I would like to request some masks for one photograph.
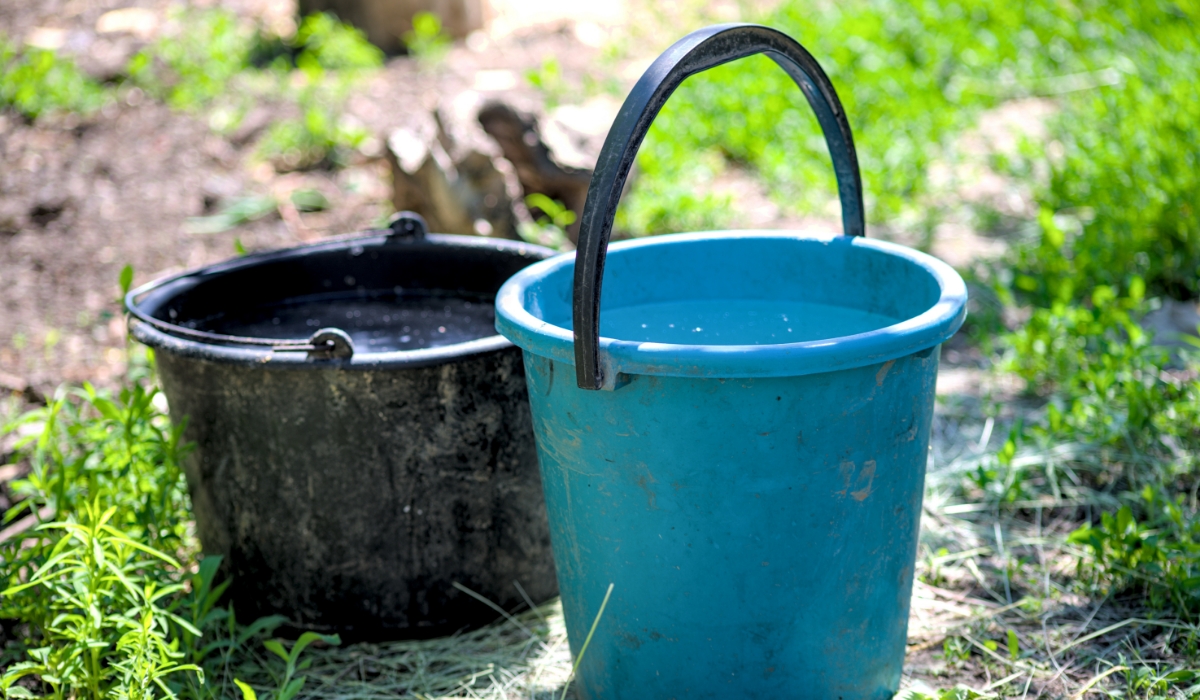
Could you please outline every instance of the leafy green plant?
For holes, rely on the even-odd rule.
[[[527,196],[525,201],[531,212],[540,212],[536,222],[525,223],[518,228],[519,235],[528,242],[546,246],[559,250],[569,250],[572,246],[565,229],[576,221],[576,213],[570,210],[560,201],[552,199],[544,194],[535,193]]]
[[[3,428],[5,435],[18,430],[26,436],[16,442],[16,456],[30,463],[29,475],[9,485],[18,502],[4,514],[7,522],[23,516],[49,522],[4,543],[0,551],[6,588],[0,596],[0,617],[24,622],[30,632],[25,641],[28,660],[9,668],[2,683],[9,698],[29,693],[29,688],[16,683],[23,676],[37,676],[54,697],[153,697],[160,693],[172,695],[167,678],[198,669],[187,662],[179,646],[179,630],[200,634],[194,626],[173,610],[181,590],[178,562],[166,552],[187,551],[192,545],[188,526],[187,497],[178,463],[186,449],[180,443],[181,428],[172,426],[154,405],[157,392],[136,382],[113,399],[87,384],[80,390],[60,391],[48,406],[28,412]],[[122,274],[122,286],[131,283],[132,270]]]
[[[1043,200],[1054,212],[1087,208],[1097,215],[1088,226],[1096,283],[1113,285],[1112,276],[1139,271],[1158,294],[1158,268],[1180,269],[1163,287],[1195,286],[1195,217],[1188,194],[1195,191],[1197,148],[1188,126],[1196,121],[1196,101],[1186,97],[1199,55],[1195,3],[1111,1],[1003,3],[999,0],[965,3],[955,0],[910,3],[899,0],[814,4],[780,3],[761,20],[798,38],[821,62],[838,91],[854,131],[870,219],[912,228],[928,227],[944,201],[929,173],[935,164],[952,166],[958,157],[958,140],[983,110],[1017,97],[1057,97],[1063,106],[1050,140],[1065,148],[1065,159],[1047,159],[1045,143],[1029,149],[1030,158],[1053,167],[1052,184]],[[776,200],[789,210],[831,215],[835,179],[817,123],[791,79],[762,56],[734,62],[688,79],[666,105],[648,135],[638,161],[648,175],[634,184],[631,199],[685,197],[689,190],[657,192],[664,181],[686,181],[689,161],[710,153],[759,173],[770,185]],[[1030,256],[1023,267],[1042,281],[1040,256]],[[1148,245],[1159,247],[1133,269],[1127,263]],[[660,209],[686,211],[690,203],[680,198],[677,208],[665,203]]]
[[[419,12],[414,15],[412,22],[412,30],[408,32],[402,37],[409,54],[413,56],[425,67],[434,67],[443,60],[451,45],[451,39],[443,30],[441,19],[437,14],[430,12]]]
[[[977,698],[992,697],[967,687],[960,686],[953,688],[937,690],[930,694],[917,691],[903,691],[896,695],[897,700],[976,700]]]
[[[172,18],[174,30],[131,58],[127,71],[131,80],[152,95],[161,98],[177,109],[194,110],[205,106],[227,92],[230,81],[247,68],[254,43],[254,33],[231,11],[215,8],[201,10],[191,9],[177,12]]]
[[[664,145],[650,150],[644,149],[638,160],[641,174],[633,191],[619,206],[615,222],[618,229],[636,235],[644,235],[673,232],[715,230],[728,227],[732,222],[733,201],[730,196],[705,191],[703,185],[711,182],[725,168],[720,159],[699,156],[689,159],[680,152],[684,146],[680,145],[668,147]],[[665,149],[670,155],[662,156]]]
[[[164,678],[183,671],[200,672],[199,666],[182,663],[177,641],[169,639],[171,623],[199,636],[200,632],[190,623],[159,604],[161,600],[183,589],[179,584],[160,585],[144,572],[160,569],[160,563],[177,570],[180,565],[169,556],[132,538],[112,525],[118,509],[115,505],[102,511],[97,499],[78,510],[79,518],[42,525],[40,532],[62,532],[30,573],[28,581],[11,585],[4,592],[6,618],[14,612],[41,632],[40,645],[28,651],[31,660],[10,666],[0,681],[7,697],[34,697],[28,689],[14,684],[23,676],[36,675],[51,688],[50,697],[84,696],[96,700],[112,696],[123,698],[153,698],[160,692],[174,697]]]
[[[60,389],[48,405],[22,414],[0,428],[0,437],[16,436],[13,459],[30,467],[26,477],[7,483],[7,495],[17,502],[4,513],[3,521],[41,522],[30,530],[19,524],[0,543],[0,614],[8,634],[0,680],[4,698],[48,697],[128,700],[183,696],[191,700],[213,700],[230,694],[235,670],[243,663],[253,642],[270,633],[285,620],[278,616],[263,617],[246,626],[238,623],[232,604],[221,604],[230,581],[218,579],[221,556],[208,556],[198,562],[187,494],[179,463],[190,447],[180,441],[187,420],[170,423],[156,388],[146,388],[150,368],[139,366],[131,355],[131,376],[115,397],[86,384],[80,389]],[[132,286],[133,268],[126,264],[118,277],[122,294]]]
[[[299,170],[338,164],[344,161],[350,152],[363,144],[370,134],[360,125],[344,117],[341,111],[341,98],[327,96],[321,88],[314,86],[301,92],[298,99],[301,116],[276,122],[268,130],[258,145],[258,154],[269,160],[280,170]]]
[[[1031,492],[1029,470],[1014,462],[1018,448],[1023,439],[1023,427],[1019,422],[1013,429],[1001,448],[992,457],[986,457],[979,462],[974,469],[966,473],[965,481],[975,488],[970,495],[971,499],[998,504],[1009,504],[1034,496]]]
[[[1028,385],[1051,395],[1044,422],[1032,428],[1032,433],[1047,438],[1126,448],[1166,465],[1176,461],[1181,449],[1193,450],[1200,446],[1196,420],[1200,396],[1195,385],[1166,371],[1171,359],[1163,348],[1155,346],[1132,318],[1144,307],[1144,283],[1133,277],[1128,296],[1121,297],[1109,286],[1093,287],[1089,306],[1077,306],[1061,300],[1048,309],[1034,309],[1028,324],[1008,338],[1011,349],[1005,366],[1027,381]],[[1184,473],[1193,465],[1189,460],[1175,463],[1173,473]],[[1141,488],[1134,480],[1130,487]],[[1128,474],[1136,480],[1136,470]]]
[[[1150,665],[1140,665],[1127,669],[1126,678],[1127,697],[1166,698],[1174,696],[1170,692],[1173,687],[1194,683],[1200,677],[1200,673],[1193,669],[1184,669],[1162,672]],[[1200,691],[1200,687],[1193,685],[1180,689],[1183,697],[1192,698]]]
[[[234,676],[241,659],[247,657],[253,641],[271,633],[287,619],[277,615],[261,617],[245,627],[239,624],[232,604],[219,605],[226,589],[231,582],[228,578],[218,584],[217,575],[222,558],[218,556],[208,556],[201,561],[190,581],[191,596],[180,602],[183,610],[187,611],[193,627],[203,631],[203,636],[192,635],[188,630],[182,630],[183,647],[187,652],[192,663],[204,669],[203,682],[188,676],[189,685],[183,690],[185,695],[196,700],[229,697],[235,687],[242,685]]]
[[[289,198],[298,211],[305,212],[314,212],[323,211],[329,208],[330,204],[328,200],[321,191],[314,189],[299,189],[291,192]]]
[[[278,687],[271,700],[291,700],[301,691],[307,677],[297,675],[297,671],[302,671],[308,667],[309,661],[301,661],[300,657],[306,647],[317,641],[332,645],[340,645],[341,641],[338,635],[326,635],[313,632],[304,632],[289,650],[278,640],[269,640],[264,642],[264,646],[284,662],[284,670],[279,679]],[[239,683],[245,692],[246,687]]]
[[[541,93],[547,109],[552,109],[561,103],[568,90],[559,62],[555,56],[547,56],[537,68],[527,70],[525,74],[526,80]]]
[[[1189,130],[1197,115],[1194,100],[1181,100],[1197,71],[1200,8],[1193,4],[1114,2],[1091,4],[1069,35],[1080,71],[1071,79],[1085,83],[1065,92],[1045,143],[1025,143],[1022,158],[997,165],[1026,180],[1041,164],[1050,175],[1037,195],[1041,205],[1033,236],[1021,241],[992,274],[1001,301],[1031,305],[1029,321],[1002,341],[1009,348],[1003,367],[1025,380],[1030,390],[1048,400],[1041,418],[1028,425],[1019,438],[1048,451],[1056,445],[1076,444],[1090,451],[1091,486],[1105,491],[1126,504],[1075,531],[1070,541],[1088,548],[1079,570],[1093,586],[1140,595],[1151,609],[1192,619],[1197,613],[1198,568],[1195,515],[1177,495],[1195,487],[1200,392],[1187,373],[1195,371],[1194,360],[1171,358],[1136,323],[1157,296],[1187,298],[1199,294],[1200,234],[1194,201],[1200,152]],[[1063,471],[1046,459],[1044,481],[1058,494]]]
[[[338,21],[333,15],[326,13],[316,13],[305,16],[289,44],[295,53],[295,67],[308,72],[318,69],[326,71],[373,69],[382,65],[384,56],[382,51],[369,42],[361,30]]]
[[[188,448],[179,441],[183,426],[172,426],[156,405],[160,394],[134,379],[115,399],[87,385],[78,390],[60,390],[49,406],[28,412],[4,426],[3,434],[25,435],[16,442],[16,460],[30,462],[31,474],[9,485],[18,502],[5,513],[5,521],[36,517],[46,523],[0,544],[0,618],[20,622],[18,642],[5,652],[24,656],[0,675],[0,687],[8,698],[31,697],[42,687],[53,697],[124,698],[184,697],[200,700],[229,696],[235,671],[254,641],[270,633],[285,620],[275,615],[244,626],[238,623],[232,604],[221,605],[229,580],[218,580],[221,557],[204,557],[190,574],[178,560],[192,561],[197,549],[191,531],[186,492],[178,463]],[[120,275],[123,290],[132,283],[132,269],[127,265]]]
[[[72,60],[60,56],[54,51],[29,47],[19,52],[0,35],[0,107],[10,107],[31,120],[48,113],[87,113],[97,110],[111,98],[108,91],[77,68]]]
[[[954,137],[973,124],[975,115],[1028,85],[1073,65],[1073,50],[1067,49],[1059,62],[1052,59],[1048,47],[1063,36],[1077,36],[1070,10],[1051,2],[1013,4],[991,0],[967,4],[951,0],[911,3],[900,0],[865,0],[861,2],[820,4],[782,3],[762,21],[795,37],[818,57],[838,91],[853,129],[866,189],[866,202],[874,220],[902,215],[928,216],[930,186],[929,169],[934,163],[954,160]],[[824,138],[806,102],[789,77],[766,57],[758,56],[728,64],[688,79],[666,105],[648,135],[638,163],[665,180],[685,172],[686,160],[709,152],[752,169],[768,180],[777,199],[792,209],[823,212],[835,188]],[[647,177],[631,193],[636,199],[644,187],[654,186],[655,178]]]
[[[359,147],[369,136],[367,130],[344,115],[343,104],[365,71],[382,66],[383,54],[366,40],[361,31],[340,23],[329,14],[320,13],[306,17],[290,44],[299,75],[288,78],[289,89],[300,115],[274,123],[257,146],[259,155],[271,161],[281,170],[304,169],[343,162],[350,151]]]
[[[217,213],[209,216],[191,217],[185,223],[186,231],[195,234],[214,234],[226,231],[246,223],[258,220],[276,212],[278,204],[273,197],[249,195],[231,200]]]
[[[1193,134],[1200,106],[1189,94],[1200,66],[1200,8],[1195,3],[1149,2],[1112,2],[1091,4],[1076,35],[1092,35],[1084,66],[1094,75],[1107,70],[1107,84],[1067,94],[1058,117],[1051,122],[1048,141],[1057,147],[1062,156],[1048,159],[1041,144],[1028,144],[1025,159],[1047,163],[1050,169],[1049,180],[1038,199],[1058,217],[1040,216],[1040,233],[1033,242],[1018,249],[1011,263],[1017,269],[1017,293],[1040,307],[1065,298],[1084,299],[1097,284],[1123,288],[1132,274],[1144,278],[1149,295],[1187,299],[1200,294],[1200,218],[1194,195],[1200,185],[1200,147]],[[1013,167],[1029,170],[1028,161]]]
[[[188,500],[179,461],[188,449],[181,442],[183,426],[174,426],[154,404],[159,391],[134,382],[113,399],[86,383],[81,389],[61,391],[48,406],[25,413],[4,429],[5,434],[20,429],[28,431],[16,444],[17,454],[30,460],[31,474],[11,485],[20,501],[4,515],[6,521],[47,508],[54,518],[64,518],[94,501],[103,509],[118,507],[114,526],[163,551],[175,551],[191,540],[188,531]]]
[[[1139,519],[1130,505],[1123,506],[1114,513],[1103,513],[1099,523],[1082,526],[1071,534],[1070,541],[1088,547],[1092,555],[1090,565],[1081,560],[1080,568],[1090,575],[1094,583],[1107,585],[1119,592],[1133,591],[1143,596],[1150,607],[1157,610],[1168,609],[1185,618],[1193,618],[1200,613],[1200,522],[1186,514],[1178,499],[1165,498],[1158,489],[1147,486],[1142,492],[1139,506],[1147,515]]]
[[[364,72],[382,66],[383,53],[368,42],[362,32],[323,12],[304,17],[292,38],[270,37],[242,23],[232,11],[214,10],[184,10],[172,18],[180,30],[165,37],[136,55],[128,66],[130,80],[178,109],[194,110],[221,101],[211,120],[213,128],[227,131],[235,127],[246,105],[239,106],[230,86],[237,80],[240,88],[261,99],[284,99],[295,104],[298,115],[272,124],[259,144],[258,154],[287,170],[337,163],[367,138],[367,132],[344,116],[344,103]],[[192,223],[201,232],[223,231],[238,217],[234,214]]]

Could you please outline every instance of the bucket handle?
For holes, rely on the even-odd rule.
[[[765,52],[798,84],[819,120],[833,162],[841,205],[844,235],[864,236],[865,228],[861,178],[850,127],[833,85],[810,53],[789,36],[768,27],[749,24],[722,24],[696,30],[671,46],[647,69],[625,100],[606,139],[592,177],[580,223],[574,278],[573,309],[575,360],[578,387],[590,390],[602,389],[604,381],[599,352],[599,313],[601,288],[606,252],[619,200],[634,158],[653,120],[672,93],[687,77],[744,57]]]
[[[355,349],[351,336],[338,327],[319,328],[309,338],[295,339],[277,339],[237,336],[197,330],[154,318],[139,307],[139,297],[164,282],[152,283],[128,292],[124,300],[125,308],[131,317],[169,335],[221,345],[254,347],[279,352],[306,352],[311,360],[336,359],[349,359],[354,355]],[[393,245],[425,241],[428,231],[425,219],[412,211],[402,211],[391,217],[384,245]]]

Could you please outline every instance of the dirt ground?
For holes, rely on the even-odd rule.
[[[62,382],[107,384],[123,370],[125,335],[118,297],[118,274],[125,264],[133,265],[135,286],[174,271],[210,263],[234,255],[236,238],[248,250],[271,249],[372,227],[390,213],[390,174],[377,149],[340,170],[281,174],[252,158],[256,136],[283,107],[266,103],[255,108],[238,131],[224,138],[209,128],[204,115],[178,112],[128,89],[118,102],[91,116],[40,120],[32,125],[11,112],[0,113],[0,290],[0,370],[9,389],[32,387],[43,394]],[[506,100],[521,108],[535,107],[539,97],[522,76],[549,55],[557,56],[567,80],[592,66],[606,30],[588,22],[580,40],[579,23],[554,19],[545,7],[536,18],[514,11],[497,23],[505,33],[474,37],[469,49],[461,41],[435,70],[423,69],[410,57],[392,57],[382,72],[349,99],[348,112],[381,138],[413,115],[469,92],[474,99],[502,90]],[[113,51],[132,53],[129,45],[114,49],[107,37],[95,33],[96,20],[106,11],[130,5],[129,0],[51,0],[35,3],[1,0],[0,32],[19,41],[47,28],[65,31],[67,46],[84,46],[77,58],[85,68]],[[291,190],[317,188],[331,201],[328,211],[306,214],[288,210],[220,234],[190,234],[185,229],[186,218],[216,212],[225,201],[238,196],[274,194],[284,201]],[[271,0],[224,3],[247,18],[269,23],[289,14],[290,3]],[[131,3],[165,14],[172,4],[158,0]],[[528,23],[549,16],[550,23]]]

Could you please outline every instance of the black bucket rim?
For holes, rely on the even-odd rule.
[[[140,297],[192,278],[215,277],[257,266],[313,254],[331,252],[358,246],[397,245],[393,230],[383,229],[342,235],[307,244],[247,254],[159,278],[127,292],[123,300],[130,336],[154,350],[163,350],[183,357],[244,366],[268,366],[274,369],[363,369],[416,368],[447,363],[512,347],[512,343],[498,333],[485,337],[438,347],[373,353],[361,351],[348,358],[312,358],[308,352],[282,351],[279,347],[224,344],[173,334],[169,330],[173,325],[151,317],[139,307]],[[430,233],[421,237],[415,242],[452,247],[490,250],[530,258],[531,263],[558,255],[556,251],[546,247],[524,242],[464,235]]]

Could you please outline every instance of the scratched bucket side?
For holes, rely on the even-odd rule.
[[[635,375],[615,392],[589,392],[575,386],[573,366],[526,352],[524,361],[562,598],[573,651],[577,655],[610,581],[616,586],[577,675],[581,696],[589,699],[789,697],[800,687],[811,697],[887,698],[898,688],[902,666],[938,356],[934,348],[891,361],[855,369],[785,378],[705,379]]]

